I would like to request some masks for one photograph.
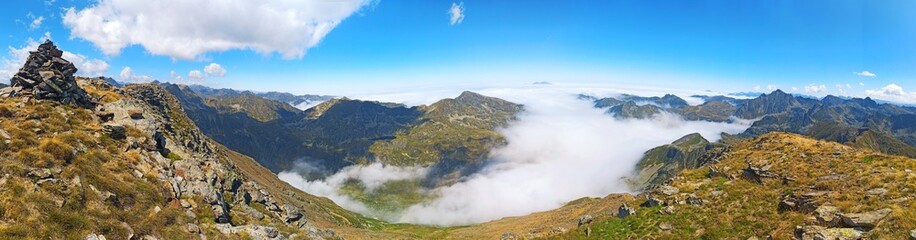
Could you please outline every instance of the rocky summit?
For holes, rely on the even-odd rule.
[[[0,89],[0,96],[9,97],[22,97],[36,99],[45,99],[58,101],[62,103],[75,105],[85,107],[91,107],[95,105],[85,91],[77,85],[74,75],[78,70],[72,63],[62,58],[63,52],[56,47],[50,40],[47,40],[38,47],[37,51],[31,51],[29,56],[25,64],[10,80],[11,86]]]

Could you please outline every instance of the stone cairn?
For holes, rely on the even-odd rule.
[[[94,106],[95,104],[82,88],[77,85],[74,75],[78,69],[70,62],[62,58],[63,52],[56,47],[49,39],[39,46],[38,50],[31,52],[24,66],[14,75],[10,81],[10,86],[0,90],[0,97],[19,97],[58,101],[62,103],[67,104],[90,108]]]

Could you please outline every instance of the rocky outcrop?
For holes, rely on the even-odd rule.
[[[851,227],[862,228],[869,229],[874,228],[877,223],[891,213],[892,210],[888,208],[873,211],[858,213],[852,213],[842,214],[841,218],[846,226]]]
[[[636,210],[624,204],[619,207],[617,213],[617,217],[621,218],[625,218],[632,215],[636,214]]]
[[[94,103],[84,90],[78,86],[74,75],[78,69],[70,62],[62,58],[63,52],[56,47],[49,39],[36,50],[31,52],[24,66],[10,80],[11,86],[6,88],[0,89],[0,96],[11,97],[21,97],[50,100],[58,101],[65,104],[70,104],[89,108],[94,107]]]

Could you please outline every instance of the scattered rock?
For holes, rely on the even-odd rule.
[[[675,187],[668,185],[661,185],[656,189],[657,191],[658,192],[663,194],[667,196],[670,196],[679,193],[679,189]]]
[[[120,224],[122,228],[124,228],[127,232],[127,237],[124,239],[134,239],[135,237],[134,229],[128,224],[125,222],[121,222]]]
[[[143,113],[138,111],[131,111],[130,113],[129,111],[129,116],[131,119],[136,120],[144,119]]]
[[[107,124],[103,124],[103,131],[107,134],[113,139],[118,140],[122,140],[126,139],[126,128],[122,125],[106,123]]]
[[[93,233],[88,235],[85,238],[85,240],[106,240],[106,237],[103,235],[101,235]]]
[[[663,208],[664,209],[659,210],[660,213],[669,214],[674,214],[675,208],[675,207],[670,205]]]
[[[211,210],[213,211],[214,215],[214,221],[217,223],[229,223],[230,221],[229,211],[226,205],[224,204],[219,204],[215,205],[211,205]]]
[[[842,221],[840,215],[839,209],[836,207],[828,205],[821,205],[814,211],[814,215],[817,221],[817,224],[824,226],[831,227],[836,227],[841,225]]]
[[[583,215],[578,218],[578,222],[577,227],[580,227],[584,225],[591,224],[593,221],[593,217],[590,215]]]
[[[216,224],[216,229],[225,234],[239,234],[244,232],[252,239],[287,239],[278,233],[280,232],[276,228],[258,225],[252,225],[232,226],[229,224]],[[319,237],[322,235],[328,235],[326,232],[321,234],[315,234]]]
[[[4,130],[0,129],[0,140],[2,140],[7,143],[9,143],[11,140],[12,139],[8,132],[7,132]]]
[[[37,180],[48,179],[53,177],[52,171],[50,169],[44,168],[33,168],[28,171],[27,175],[30,177],[34,178]]]
[[[866,191],[866,195],[873,196],[882,196],[886,194],[890,190],[883,188],[876,188]]]
[[[860,213],[846,214],[842,214],[842,218],[843,222],[846,226],[853,227],[858,227],[870,229],[874,227],[877,223],[888,215],[892,210],[888,208],[873,211]]]
[[[686,200],[687,204],[689,204],[695,206],[701,206],[704,204],[704,200],[701,199],[694,194],[690,194]]]
[[[115,115],[114,113],[108,112],[100,112],[95,115],[98,116],[101,122],[108,122],[113,120]]]
[[[815,196],[806,194],[794,195],[796,194],[792,194],[783,197],[783,198],[779,203],[777,208],[779,212],[792,211],[806,213],[811,212],[816,210],[819,205],[816,200]]]
[[[817,239],[824,240],[842,240],[863,239],[865,232],[854,228],[828,228],[826,227],[809,225],[804,227],[800,226],[796,227],[795,235],[796,239],[809,240]]]
[[[842,180],[848,177],[848,175],[844,174],[834,174],[832,175],[828,175],[822,176],[817,178],[817,182],[833,181],[837,181]]]
[[[512,232],[504,232],[500,237],[501,240],[516,240],[521,239],[520,236]]]
[[[642,204],[640,205],[643,207],[652,207],[664,205],[666,203],[662,200],[648,195],[646,197],[646,201]]]
[[[909,240],[916,240],[916,229],[914,229],[909,232],[910,236],[909,235]]]
[[[664,222],[659,224],[659,229],[665,231],[671,230],[673,229],[673,225],[667,222]]]
[[[779,178],[780,176],[774,172],[770,171],[771,165],[769,165],[762,167],[754,167],[752,164],[748,163],[748,167],[742,171],[742,177],[748,180],[759,184],[763,183],[763,180],[767,178]]]
[[[285,213],[285,220],[287,223],[291,223],[296,221],[302,218],[303,216],[299,208],[289,204],[286,204],[282,207]]]
[[[625,218],[629,216],[634,215],[636,212],[636,210],[627,206],[626,204],[619,206],[617,216],[620,218]]]
[[[201,231],[200,227],[197,225],[193,223],[189,223],[188,222],[187,227],[188,232],[193,233],[200,233]]]

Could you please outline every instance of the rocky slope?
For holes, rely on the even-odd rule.
[[[276,172],[291,168],[291,162],[302,157],[301,153],[305,151],[305,147],[297,143],[301,142],[299,135],[285,127],[284,118],[265,122],[259,120],[244,112],[225,111],[220,105],[208,105],[214,102],[201,97],[191,90],[187,86],[164,83],[160,85],[178,99],[184,111],[196,126],[200,128],[205,135],[234,150],[259,160],[262,165]],[[269,112],[269,109],[246,110],[252,112]],[[273,112],[279,116],[287,116],[280,112]]]
[[[94,106],[64,99],[0,97],[0,193],[0,239],[135,239],[191,239],[195,238],[242,239],[332,238],[342,235],[372,238],[390,235],[359,229],[383,225],[341,209],[328,200],[303,193],[281,181],[250,158],[232,151],[206,137],[184,113],[178,99],[157,84],[143,84],[117,88],[100,79],[73,78],[78,92],[86,92],[86,100]]]
[[[610,203],[619,206],[610,211],[584,212],[591,221],[556,237],[567,238],[621,239],[630,238],[679,239],[689,238],[710,239],[745,239],[752,238],[793,239],[905,239],[915,237],[916,226],[916,160],[898,156],[886,155],[869,150],[813,139],[798,135],[781,133],[769,133],[735,145],[718,161],[697,169],[684,170],[665,185],[661,185],[632,199]],[[566,222],[578,222],[573,218],[568,218]]]

